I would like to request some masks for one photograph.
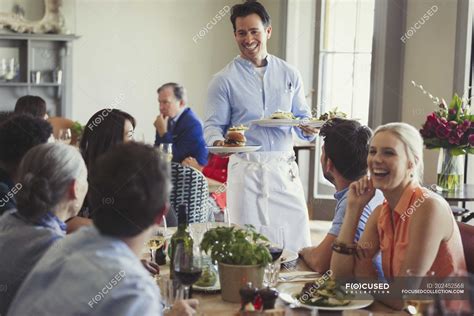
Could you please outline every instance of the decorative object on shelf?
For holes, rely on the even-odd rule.
[[[269,240],[266,237],[256,232],[255,228],[251,225],[247,225],[242,229],[235,227],[219,227],[211,229],[205,233],[201,245],[201,249],[206,252],[210,252],[212,260],[217,261],[219,266],[219,276],[222,292],[222,300],[237,303],[240,301],[239,289],[250,281],[257,288],[262,286],[264,270],[265,265],[271,262],[272,258],[268,249]]]
[[[470,114],[470,106],[467,102],[467,100],[461,99],[456,93],[448,107],[443,99],[439,105],[439,110],[430,113],[427,118],[420,131],[427,149],[432,149],[441,148],[438,164],[438,172],[437,183],[440,191],[456,191],[462,188],[464,168],[464,155],[469,154],[474,154],[474,115]]]
[[[2,58],[1,60],[0,69],[0,81],[13,81],[18,78],[19,70],[19,64],[17,63],[16,62],[14,58],[10,58],[8,62],[8,64],[6,58]]]
[[[65,32],[65,22],[64,17],[60,11],[62,4],[62,0],[44,0],[45,14],[39,21],[29,21],[24,18],[23,15],[16,13],[0,13],[0,29],[3,28],[11,30],[18,33],[31,33],[42,34],[49,33],[60,34]]]

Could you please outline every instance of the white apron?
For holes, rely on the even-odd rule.
[[[293,152],[257,152],[235,155],[231,155],[228,167],[228,178],[227,199],[229,214],[231,222],[241,225],[252,224],[258,229],[262,226],[283,227],[285,238],[285,248],[296,251],[311,244],[308,213],[302,185]]]

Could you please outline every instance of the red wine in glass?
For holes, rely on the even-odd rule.
[[[201,276],[202,272],[202,268],[198,267],[192,267],[188,269],[175,269],[175,275],[180,282],[180,283],[184,285],[189,286],[193,284],[198,281],[198,280]]]
[[[272,246],[270,246],[269,249],[269,251],[272,257],[272,261],[274,262],[279,259],[282,254],[283,250],[283,248],[276,247]]]

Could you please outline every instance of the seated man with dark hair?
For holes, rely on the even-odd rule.
[[[16,103],[15,107],[14,112],[18,114],[26,114],[46,120],[48,119],[46,103],[44,99],[38,96],[26,95],[19,98]]]
[[[155,282],[138,260],[145,242],[151,237],[154,224],[159,223],[167,210],[170,185],[166,162],[155,149],[149,146],[135,143],[127,143],[116,146],[102,156],[93,164],[89,179],[90,193],[89,197],[91,206],[96,210],[93,215],[94,226],[82,228],[77,232],[66,237],[49,250],[38,263],[21,286],[9,310],[10,315],[162,315],[159,289]],[[193,315],[197,300],[175,302],[170,315]]]
[[[334,185],[337,191],[334,195],[336,202],[335,213],[331,228],[326,236],[318,246],[305,248],[300,251],[300,255],[307,264],[313,270],[323,273],[329,270],[332,253],[332,244],[336,239],[341,228],[345,213],[347,201],[347,196],[349,185],[367,174],[367,161],[369,142],[372,135],[370,128],[361,125],[358,121],[335,118],[324,124],[320,131],[320,135],[324,138],[324,143],[322,147],[321,162],[324,177]],[[359,222],[356,234],[356,241],[360,239],[368,218],[373,211],[378,205],[382,204],[384,199],[381,192],[377,191],[374,197],[366,206]],[[374,263],[375,264],[380,277],[382,277],[380,255]]]
[[[44,120],[39,118],[35,118],[28,115],[22,115],[10,114],[5,120],[0,123],[0,215],[10,209],[16,208],[15,193],[22,188],[20,184],[14,185],[17,181],[17,170],[21,160],[28,150],[37,145],[46,143],[52,134],[52,128],[50,124]]]

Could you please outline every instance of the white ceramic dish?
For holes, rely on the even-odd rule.
[[[293,304],[299,307],[302,307],[313,310],[314,309],[318,310],[337,311],[352,310],[361,309],[370,306],[374,301],[373,297],[367,294],[367,299],[362,299],[352,300],[348,305],[342,306],[331,307],[321,306],[314,306],[301,303],[296,299],[296,295],[300,294],[304,284],[298,283],[281,283],[276,287],[280,292],[280,299],[289,304]]]

